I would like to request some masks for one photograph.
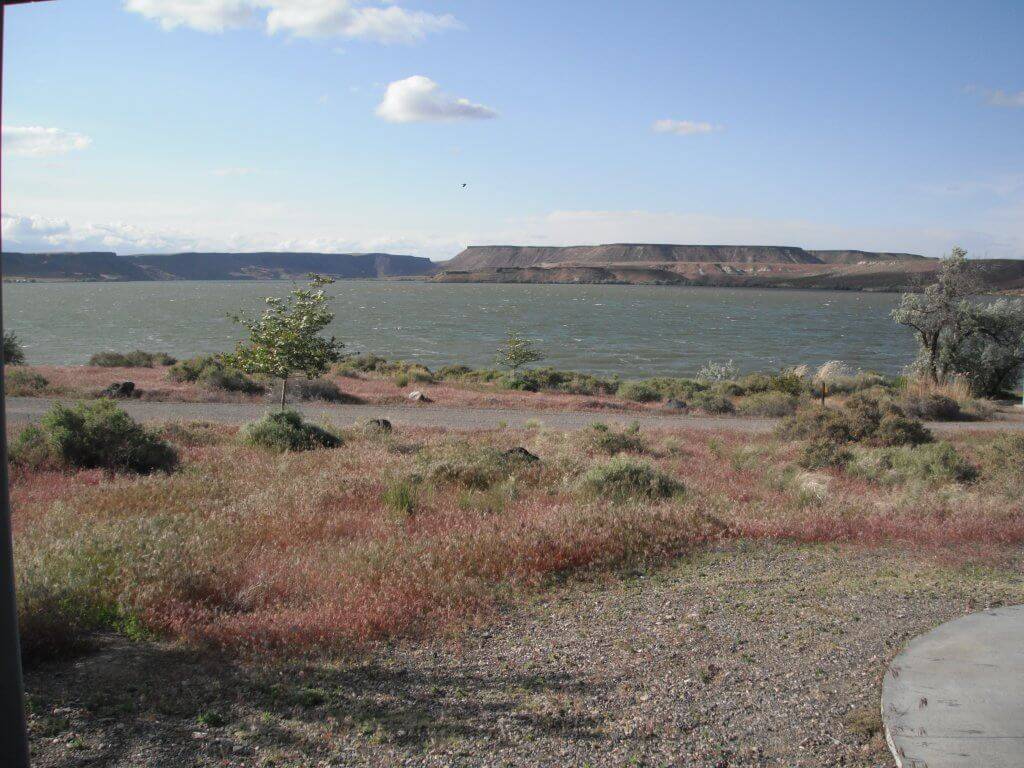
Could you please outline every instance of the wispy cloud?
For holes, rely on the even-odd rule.
[[[1001,90],[995,90],[988,94],[987,100],[990,105],[999,107],[1024,108],[1024,90],[1013,92],[1008,92]]]
[[[430,34],[462,27],[452,14],[435,14],[419,11],[411,11],[389,2],[355,2],[351,0],[125,0],[125,9],[155,21],[168,30],[184,27],[211,33],[261,24],[268,34],[285,34],[293,37],[310,38],[335,37],[372,40],[382,43],[410,43],[418,41]]]
[[[699,121],[668,119],[661,119],[654,122],[652,129],[658,133],[669,133],[677,135],[684,136],[703,134],[707,134],[723,130],[722,126],[713,124],[708,122]]]
[[[224,167],[213,170],[213,175],[220,177],[234,177],[249,176],[256,172],[254,168],[241,166],[236,167]]]
[[[1024,90],[1014,91],[1008,91],[1000,89],[989,89],[974,85],[964,87],[964,91],[971,94],[979,94],[987,105],[1004,108],[1024,108]]]
[[[6,126],[2,127],[3,151],[11,155],[33,157],[43,157],[63,154],[73,151],[87,148],[91,143],[91,139],[84,135],[59,129],[35,126]]]
[[[397,123],[430,122],[446,122],[479,119],[491,119],[497,116],[496,111],[484,105],[474,103],[464,98],[453,97],[443,92],[436,82],[424,76],[417,75],[405,79],[393,82],[388,85],[383,99],[376,111],[379,117],[387,121]]]

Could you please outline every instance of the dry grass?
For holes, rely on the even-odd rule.
[[[99,474],[14,471],[13,480],[16,550],[27,652],[44,654],[96,629],[157,633],[200,646],[211,645],[243,652],[321,650],[359,645],[383,638],[444,632],[567,576],[665,562],[693,548],[724,538],[768,538],[807,542],[849,542],[991,553],[1024,542],[1024,502],[1005,494],[1006,478],[1019,469],[991,463],[1006,453],[990,449],[995,436],[974,435],[957,442],[963,457],[981,469],[976,483],[892,482],[835,470],[805,473],[796,466],[800,444],[726,433],[644,433],[646,464],[687,489],[663,499],[608,499],[580,492],[588,471],[608,460],[605,453],[579,436],[541,430],[493,432],[456,438],[438,431],[413,429],[387,435],[348,430],[342,449],[275,455],[242,446],[228,427],[177,425],[162,431],[180,450],[184,469],[172,475],[136,479]],[[500,452],[518,444],[542,458],[538,463],[507,462]]]
[[[932,395],[939,395],[950,398],[960,403],[966,403],[974,399],[969,383],[963,376],[950,376],[947,382],[941,384],[933,382],[925,377],[910,377],[906,380],[903,393],[907,396],[922,399]]]

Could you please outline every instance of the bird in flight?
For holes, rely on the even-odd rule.
[[[462,188],[466,188],[467,187],[467,183],[462,183]]]

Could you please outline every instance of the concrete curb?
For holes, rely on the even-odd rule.
[[[913,639],[891,664],[884,677],[881,707],[885,736],[898,768],[966,768],[973,765],[988,768],[1019,768],[1024,765],[1024,605],[987,610],[949,622]]]

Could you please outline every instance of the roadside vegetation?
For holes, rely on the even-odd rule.
[[[571,578],[665,563],[681,555],[732,540],[760,539],[906,547],[916,552],[949,550],[960,557],[1024,543],[1024,438],[991,434],[939,441],[892,399],[859,393],[840,406],[807,403],[776,434],[759,436],[617,429],[598,423],[576,435],[535,428],[455,436],[435,429],[393,430],[376,423],[343,429],[306,423],[294,412],[275,413],[242,429],[184,422],[152,430],[136,425],[110,400],[53,410],[40,425],[13,437],[12,470],[19,597],[26,659],[33,660],[87,645],[99,630],[134,637],[164,637],[237,653],[320,652],[361,646],[386,638],[432,634],[466,624],[512,600]]]

